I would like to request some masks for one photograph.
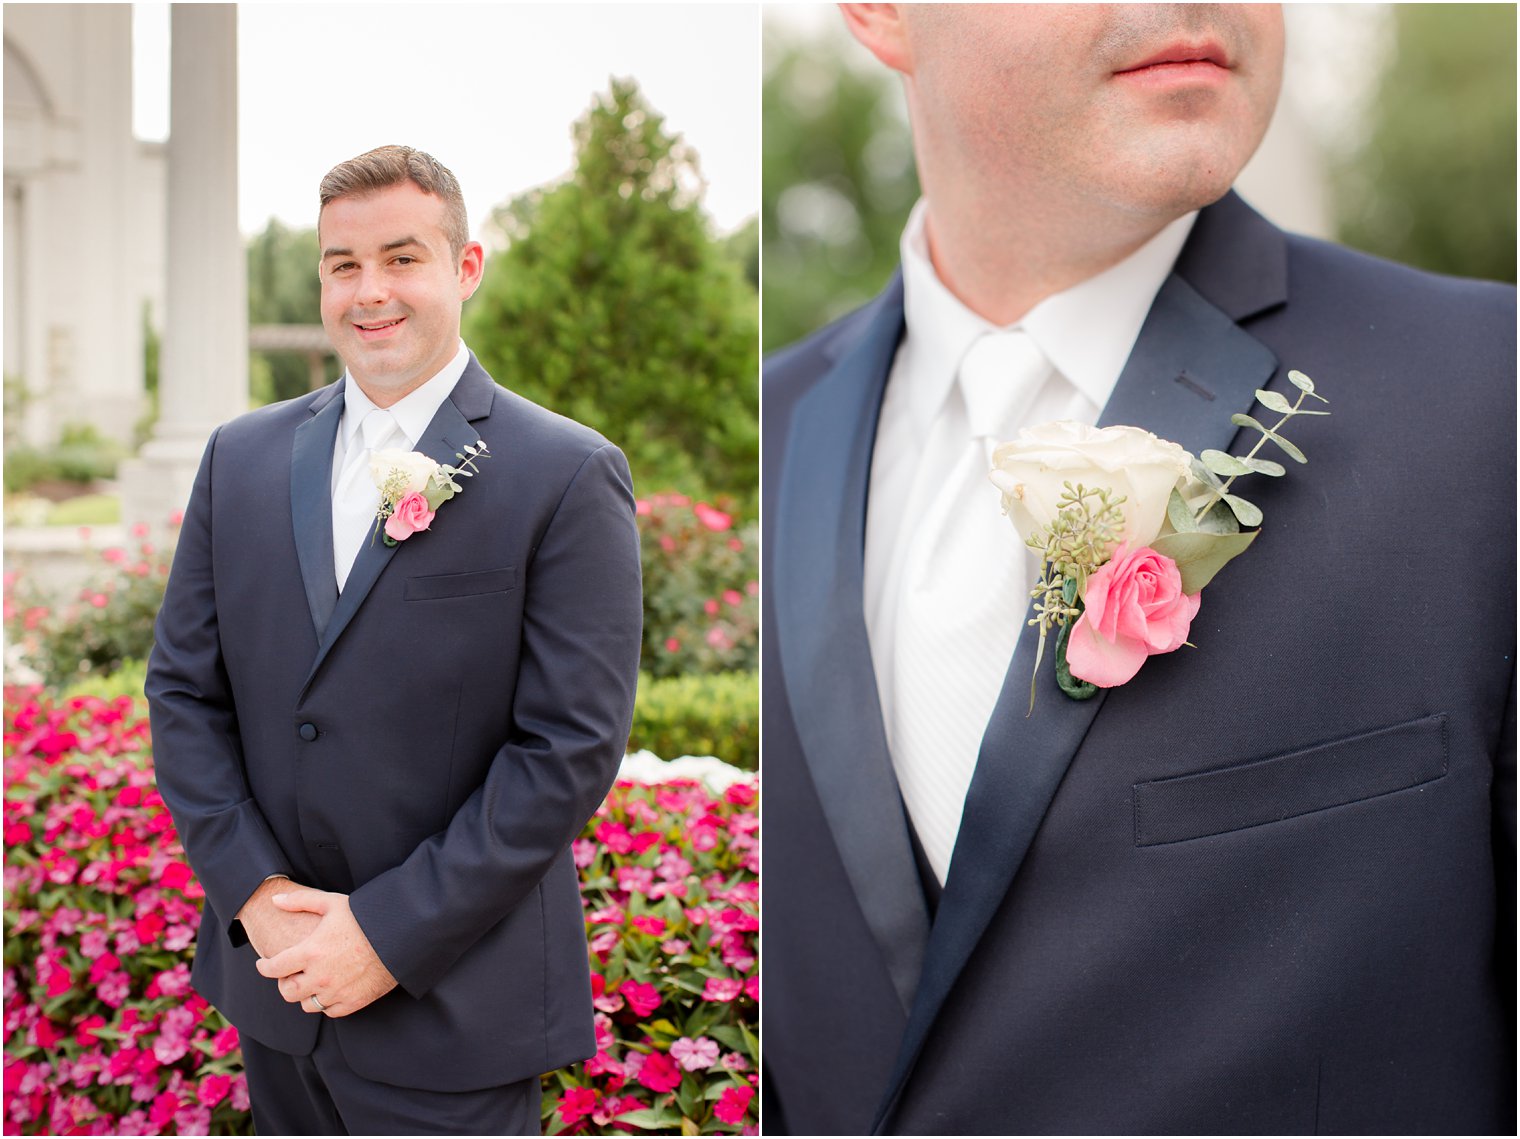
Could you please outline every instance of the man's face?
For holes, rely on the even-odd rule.
[[[940,159],[989,187],[1016,186],[1047,201],[1098,204],[1136,214],[1175,216],[1221,197],[1257,146],[1268,125],[1280,87],[1283,46],[1282,18],[1277,5],[1043,5],[909,5],[902,11],[903,69],[908,78],[916,132],[930,132],[929,144],[940,149]]]
[[[469,242],[456,262],[443,229],[444,202],[407,181],[371,194],[334,199],[323,208],[319,221],[321,306],[324,327],[333,346],[368,395],[384,397],[387,405],[424,383],[445,366],[457,351],[462,303],[478,285],[483,265],[480,244]]]

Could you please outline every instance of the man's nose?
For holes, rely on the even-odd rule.
[[[365,305],[375,305],[384,303],[389,297],[388,285],[384,272],[377,268],[364,268],[361,272],[356,293],[356,302]]]

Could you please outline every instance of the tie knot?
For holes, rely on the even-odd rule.
[[[1011,425],[1022,406],[1032,399],[1051,372],[1051,365],[1029,334],[1021,330],[985,333],[971,345],[961,363],[958,377],[973,436],[1004,439],[1012,435]]]
[[[395,419],[388,410],[376,408],[371,410],[361,422],[360,428],[364,450],[375,450],[392,435],[396,428]]]

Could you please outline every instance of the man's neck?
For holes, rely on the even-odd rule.
[[[1166,217],[1098,217],[1072,203],[1034,205],[1001,198],[993,210],[977,209],[955,201],[956,194],[934,195],[926,184],[927,212],[925,228],[930,258],[941,281],[966,306],[995,325],[1005,327],[1018,321],[1040,302],[1122,262],[1175,219]]]

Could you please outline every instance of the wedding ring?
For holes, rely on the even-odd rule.
[[[314,993],[310,998],[310,999],[319,1012],[325,1012],[326,1010],[324,1005]]]

